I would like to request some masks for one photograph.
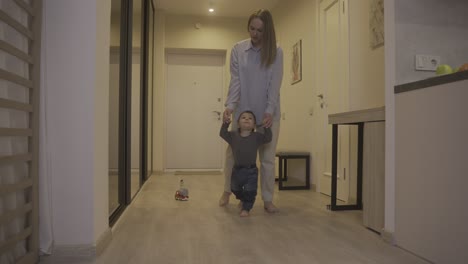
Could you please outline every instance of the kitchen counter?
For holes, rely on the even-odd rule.
[[[427,259],[434,263],[466,263],[468,252],[466,248],[468,237],[458,234],[468,234],[468,215],[466,194],[468,163],[468,124],[466,116],[468,109],[468,72],[459,72],[454,74],[446,75],[400,86],[405,89],[395,94],[394,109],[394,168],[395,218],[394,237],[398,237],[398,246]],[[437,237],[437,243],[433,242]]]
[[[463,71],[454,73],[438,76],[422,80],[404,84],[396,85],[394,89],[395,94],[425,88],[448,83],[464,80],[468,80],[468,71]]]
[[[331,204],[327,206],[331,211],[344,210],[364,210],[363,215],[364,225],[378,232],[382,230],[384,226],[384,185],[385,179],[384,175],[385,133],[385,107],[379,107],[377,108],[367,109],[329,115],[328,123],[332,125],[331,190]],[[357,126],[357,152],[355,157],[357,158],[356,187],[356,204],[337,205],[338,185],[338,125],[350,125]],[[346,174],[343,171],[343,180]]]

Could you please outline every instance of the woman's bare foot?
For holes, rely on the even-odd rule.
[[[264,202],[264,209],[269,213],[275,213],[279,212],[278,208],[271,202]]]
[[[229,202],[229,198],[231,193],[229,192],[223,192],[223,193],[219,201],[219,206],[223,207],[224,206],[228,204]]]
[[[240,213],[240,217],[248,217],[249,216],[249,212],[245,210],[242,210]]]

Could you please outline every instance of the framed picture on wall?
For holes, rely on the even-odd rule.
[[[370,5],[370,19],[369,23],[370,31],[370,48],[374,49],[384,45],[384,5],[383,0],[371,0]]]
[[[294,84],[302,80],[302,40],[300,40],[294,44],[292,48],[292,54],[291,79],[291,84]]]

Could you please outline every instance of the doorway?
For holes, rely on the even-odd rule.
[[[321,67],[318,67],[319,71],[318,99],[320,104],[320,116],[323,126],[320,133],[323,140],[322,151],[324,155],[318,165],[320,167],[319,184],[319,188],[320,192],[327,195],[331,195],[331,172],[332,142],[331,138],[332,132],[332,126],[328,124],[328,115],[348,111],[349,107],[349,57],[348,10],[348,0],[322,0],[319,5],[319,28],[320,36],[319,57]],[[350,146],[349,139],[349,128],[346,126],[339,126],[338,151],[338,183],[337,198],[343,202],[347,202],[349,198],[349,150]]]
[[[166,154],[165,167],[166,171],[190,171],[196,170],[221,171],[223,158],[223,142],[219,136],[223,107],[222,97],[224,84],[225,58],[225,51],[210,53],[186,53],[166,51],[167,97],[166,126]]]

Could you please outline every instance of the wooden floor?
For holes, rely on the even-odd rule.
[[[231,203],[225,208],[218,207],[218,199],[221,193],[223,182],[222,175],[158,175],[150,178],[113,228],[113,238],[111,243],[97,261],[88,263],[105,264],[152,263],[175,264],[264,264],[286,263],[295,264],[369,263],[382,264],[426,264],[429,263],[399,248],[385,243],[379,235],[362,226],[362,211],[332,212],[325,209],[329,201],[329,197],[310,191],[275,191],[274,202],[280,209],[280,213],[269,214],[263,210],[263,202],[259,199],[248,218],[240,218],[238,214],[237,201],[231,198]],[[190,200],[183,202],[174,200],[174,194],[181,176],[189,190]]]

